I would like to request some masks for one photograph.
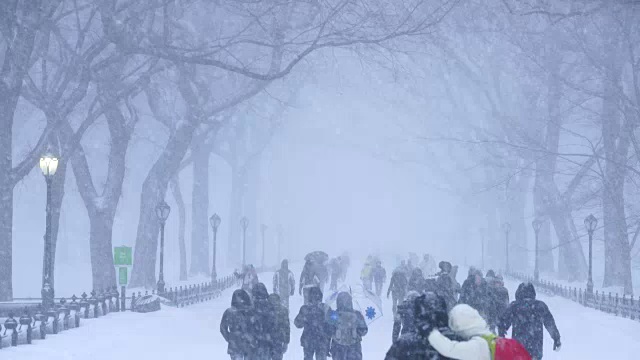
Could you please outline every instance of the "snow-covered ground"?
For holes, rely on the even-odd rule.
[[[105,318],[84,320],[80,328],[67,331],[57,335],[49,335],[45,341],[35,340],[32,346],[25,345],[0,350],[0,358],[20,360],[30,359],[67,360],[103,360],[126,357],[157,359],[188,359],[195,358],[226,359],[226,344],[219,332],[219,324],[223,312],[229,305],[232,290],[228,290],[219,298],[214,301],[180,309],[166,308],[159,312],[150,314],[124,313],[111,314]],[[619,318],[592,310],[561,298],[552,298],[541,295],[541,299],[546,301],[554,315],[562,336],[562,352],[553,353],[551,339],[545,334],[545,359],[581,360],[588,359],[636,359],[640,353],[640,322]],[[363,339],[363,359],[382,359],[391,343],[392,318],[390,301],[384,301],[384,316],[371,324],[369,334]],[[292,340],[284,359],[302,359],[303,355],[299,340],[301,332],[292,325]],[[296,296],[291,301],[291,321],[302,303],[302,297]],[[270,289],[272,274],[263,274],[261,278]],[[518,283],[507,282],[512,297]],[[351,282],[357,278],[358,270],[351,268]]]

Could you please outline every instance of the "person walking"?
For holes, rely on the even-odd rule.
[[[427,285],[426,281],[420,268],[414,268],[410,277],[408,285],[408,291],[415,291],[421,294],[425,292]]]
[[[372,273],[373,267],[373,263],[372,265],[373,260],[371,256],[369,256],[366,261],[361,271],[361,275],[360,278],[361,278],[364,289],[369,290],[367,291],[372,291],[372,286],[373,280]]]
[[[270,360],[282,360],[290,342],[290,331],[289,310],[282,304],[282,300],[278,294],[274,293],[274,294],[269,295],[269,300],[274,310],[275,318],[275,325],[272,337],[271,357]]]
[[[336,302],[336,312],[332,311],[327,320],[331,327],[331,338],[330,353],[333,360],[362,360],[362,337],[366,335],[368,331],[368,327],[361,312],[354,310],[352,296],[346,292],[340,292],[337,297]]]
[[[394,320],[392,334],[392,341],[394,342],[403,334],[416,331],[414,315],[415,299],[421,295],[416,292],[412,291],[406,294],[406,298],[398,305],[396,314],[394,314]]]
[[[496,275],[492,270],[488,270],[486,278],[487,284],[487,296],[488,300],[486,306],[486,315],[488,324],[490,330],[497,333],[497,329],[500,318],[506,311],[506,310],[509,305],[509,293],[505,286],[501,275]]]
[[[398,304],[403,301],[407,292],[408,282],[406,271],[402,265],[393,271],[387,293],[387,299],[391,293],[392,299],[392,308],[394,316],[396,315],[397,309]]]
[[[459,304],[467,304],[475,309],[483,316],[485,316],[486,310],[485,308],[487,299],[486,290],[487,288],[486,283],[482,276],[481,272],[475,268],[470,268],[467,279],[463,283],[459,300]]]
[[[295,291],[295,280],[293,272],[290,271],[288,267],[288,260],[284,259],[281,263],[281,268],[274,273],[273,282],[273,293],[278,294],[282,302],[282,304],[288,311],[289,307],[289,298],[294,295]]]
[[[253,342],[252,331],[252,322],[255,318],[250,297],[248,293],[242,289],[238,289],[233,292],[231,303],[231,307],[226,310],[223,314],[220,325],[220,331],[223,337],[228,344],[227,352],[232,360],[247,360],[251,358],[251,351],[257,346]]]
[[[515,294],[515,301],[510,304],[501,318],[499,328],[499,336],[504,337],[509,328],[513,326],[512,333],[512,338],[520,342],[526,349],[534,360],[540,360],[543,356],[543,326],[546,328],[554,342],[553,347],[554,351],[559,351],[561,346],[560,335],[553,316],[548,307],[544,302],[536,299],[536,292],[533,283],[521,283],[518,288]]]
[[[451,310],[455,305],[457,301],[456,296],[456,286],[451,273],[452,269],[452,264],[446,261],[442,261],[439,265],[440,271],[436,275],[436,288],[435,292],[444,299],[447,305],[447,309]]]
[[[382,265],[381,261],[377,260],[372,270],[372,275],[375,286],[375,294],[379,297],[381,296],[383,287],[386,281],[386,270]]]
[[[297,315],[294,320],[294,325],[299,329],[303,329],[301,340],[301,344],[304,354],[304,360],[313,360],[315,355],[315,360],[326,360],[329,352],[330,336],[329,328],[326,322],[327,315],[330,311],[330,307],[322,302],[323,294],[319,287],[312,287],[308,289],[309,297],[309,304],[304,304]]]
[[[253,303],[255,318],[254,330],[253,335],[255,338],[256,346],[251,356],[250,360],[269,360],[273,348],[276,325],[276,315],[275,310],[268,298],[269,296],[266,286],[262,283],[258,283],[252,288]]]
[[[309,290],[314,287],[320,287],[320,280],[315,272],[313,264],[311,261],[307,260],[304,266],[300,276],[299,293],[303,296],[304,300],[304,304],[310,304]]]

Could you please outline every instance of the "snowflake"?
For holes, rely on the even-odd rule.
[[[374,308],[372,307],[368,307],[365,311],[366,317],[370,320],[376,317],[376,312]]]

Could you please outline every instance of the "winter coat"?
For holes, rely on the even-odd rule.
[[[554,341],[560,341],[560,335],[553,316],[544,302],[536,299],[536,294],[534,286],[530,283],[526,284],[522,283],[518,288],[515,294],[515,301],[510,304],[500,320],[499,331],[500,336],[504,336],[509,328],[513,325],[512,334],[512,338],[518,340],[527,350],[533,358],[541,358],[543,354],[543,324]]]
[[[491,360],[491,351],[488,342],[482,336],[491,334],[484,319],[480,315],[477,310],[465,304],[461,304],[456,306],[449,312],[449,328],[457,335],[465,340],[461,341],[451,340],[437,329],[432,331],[428,337],[429,343],[442,355],[453,359],[464,360]]]
[[[256,321],[255,332],[255,337],[257,341],[257,351],[269,351],[273,342],[273,338],[276,328],[276,323],[277,323],[275,310],[268,298],[268,293],[264,284],[258,283],[253,287],[252,292],[254,303],[254,309]]]
[[[272,336],[272,340],[274,348],[278,352],[284,351],[284,345],[288,345],[290,341],[290,325],[288,309],[281,304],[281,298],[276,294],[269,295],[269,300],[274,309],[275,317],[275,327]]]
[[[313,265],[309,262],[307,262],[304,267],[300,276],[300,283],[299,287],[300,289],[304,288],[308,288],[316,286],[320,286],[320,279],[317,275]]]
[[[386,354],[385,360],[444,360],[448,358],[439,354],[424,336],[417,332],[409,332],[401,335],[393,344]],[[448,328],[439,328],[439,333],[450,339],[457,339],[456,335]]]
[[[226,310],[223,314],[220,326],[220,331],[225,340],[228,344],[228,354],[241,354],[246,355],[251,353],[252,349],[257,346],[253,329],[255,318],[255,314],[252,307],[249,295],[245,290],[235,290],[232,296],[231,307]]]
[[[426,281],[423,276],[422,272],[419,268],[415,268],[412,272],[411,277],[409,280],[408,287],[408,291],[415,291],[419,293],[424,293],[426,289],[427,286]]]
[[[392,334],[392,341],[396,341],[401,335],[416,331],[414,312],[415,300],[419,295],[417,292],[412,292],[407,295],[406,299],[397,306],[397,310],[394,318],[394,322]]]
[[[461,291],[460,297],[458,303],[461,304],[466,304],[472,307],[481,313],[485,314],[485,307],[487,299],[487,286],[485,280],[480,278],[479,282],[478,282],[474,273],[465,280],[462,286]]]
[[[330,351],[334,360],[357,360],[362,359],[362,354],[361,345],[362,337],[368,333],[368,327],[361,312],[354,310],[352,298],[350,294],[346,292],[342,292],[338,294],[336,301],[336,311],[331,313],[328,320],[332,337],[331,342]],[[353,337],[355,342],[352,344],[341,344],[339,338],[339,333],[340,329],[338,327],[342,317],[352,317],[355,316],[354,331]]]
[[[444,299],[447,305],[447,309],[450,310],[456,303],[456,288],[454,283],[449,273],[440,273],[436,279],[435,289],[435,293],[440,296]]]
[[[309,289],[310,304],[302,306],[298,314],[294,320],[294,325],[298,328],[303,330],[301,338],[301,346],[304,348],[312,348],[323,352],[327,352],[329,348],[330,336],[330,330],[326,320],[327,314],[330,310],[330,307],[322,302],[322,293],[318,287],[313,287]]]
[[[488,281],[487,293],[486,316],[489,324],[493,326],[497,325],[501,316],[505,313],[507,308],[509,305],[509,295],[508,291],[501,280],[494,278]]]
[[[382,283],[386,282],[386,270],[380,265],[376,265],[372,270],[372,274],[373,278],[376,283]]]
[[[279,294],[282,297],[293,296],[295,292],[295,281],[294,274],[288,268],[288,263],[287,259],[282,261],[281,269],[280,269],[274,273],[273,282],[273,293]]]
[[[399,269],[394,270],[392,274],[387,294],[388,297],[390,293],[393,293],[395,297],[399,297],[402,298],[407,291],[408,281],[404,269],[397,268]]]

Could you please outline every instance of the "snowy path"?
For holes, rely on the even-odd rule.
[[[190,359],[195,358],[226,359],[226,345],[218,330],[222,312],[229,306],[231,290],[215,301],[204,303],[181,309],[170,308],[154,314],[119,313],[95,320],[85,320],[80,328],[49,336],[43,341],[35,340],[34,345],[0,349],[0,358],[16,360],[33,359],[64,360],[103,360],[126,357],[153,359]],[[549,306],[556,318],[562,337],[563,347],[561,352],[553,353],[551,339],[545,334],[545,359],[581,360],[586,359],[636,359],[640,353],[640,323],[600,313],[563,299],[540,296]],[[384,302],[384,317],[371,324],[369,333],[363,340],[363,359],[382,359],[391,342],[392,315],[389,301]],[[299,342],[301,332],[292,325],[292,340],[285,359],[303,359],[303,354]],[[302,298],[297,296],[291,300],[292,320],[301,304]],[[260,277],[270,289],[272,274],[265,274]],[[508,286],[512,297],[518,283],[510,282]],[[350,269],[354,277],[358,274],[354,269]]]

